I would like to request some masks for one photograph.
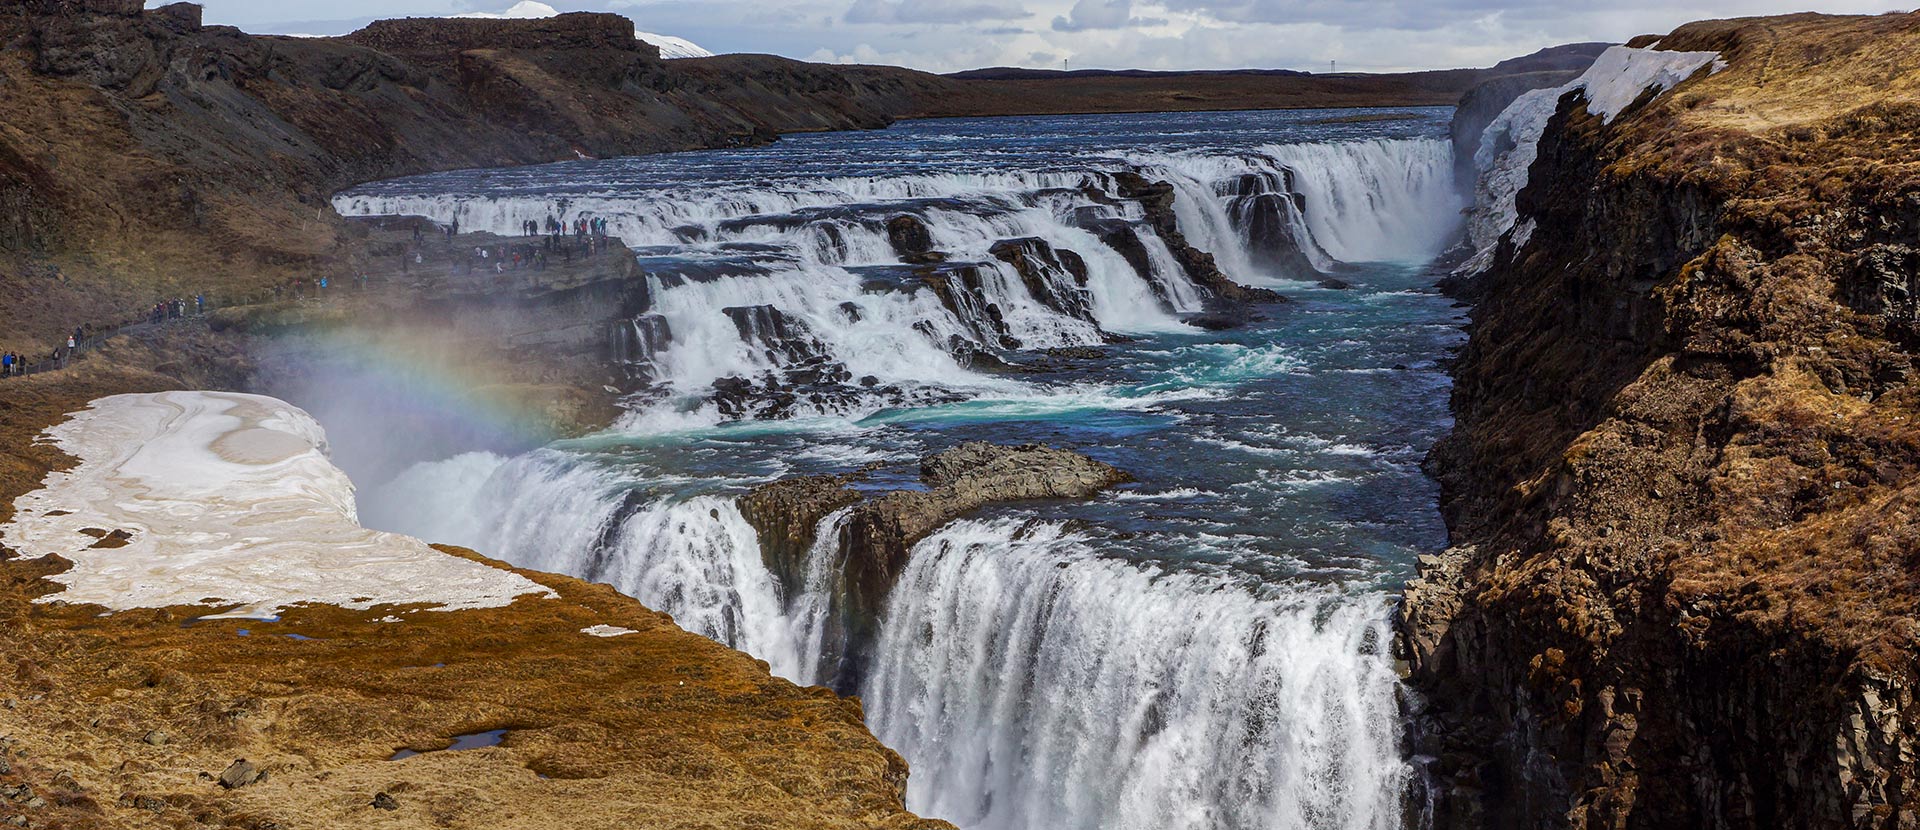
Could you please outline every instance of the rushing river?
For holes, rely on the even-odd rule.
[[[362,481],[362,514],[369,524],[472,547],[519,564],[608,582],[699,632],[766,659],[780,675],[862,694],[873,731],[911,762],[910,808],[970,828],[1399,828],[1407,779],[1390,645],[1388,593],[1446,536],[1419,459],[1448,426],[1444,359],[1464,321],[1422,267],[1456,236],[1459,219],[1443,110],[1415,110],[1398,119],[1356,120],[1343,112],[1224,113],[923,121],[874,132],[793,136],[771,147],[442,174],[363,186],[335,200],[345,214],[407,213],[511,235],[528,219],[598,217],[638,252],[652,295],[622,349],[629,370],[653,383],[614,432],[510,455],[478,451],[420,463],[388,481]],[[915,459],[966,440],[1034,441],[1081,450],[1140,479],[1095,501],[1000,507],[951,523],[917,545],[870,642],[853,658],[822,638],[837,534],[822,533],[805,580],[786,586],[763,564],[758,539],[733,502],[746,487],[783,476],[880,464],[873,487],[914,486]],[[1114,181],[1125,170],[1174,185],[1180,232],[1238,282],[1275,288],[1293,300],[1256,309],[1263,320],[1218,333],[1185,324],[1207,301]],[[945,300],[888,243],[887,221],[918,216],[947,260],[932,270],[951,279]],[[1097,345],[1106,356],[1055,361],[1044,374],[984,370],[980,358]],[[372,439],[351,415],[294,396],[327,422],[336,446]],[[1018,240],[1028,273],[989,252]],[[1131,257],[1105,241],[1118,232],[1133,240]],[[746,390],[728,407],[713,391]]]

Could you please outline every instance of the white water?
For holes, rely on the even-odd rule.
[[[852,394],[801,398],[788,417],[861,415],[923,393],[1005,391],[1009,383],[965,369],[955,344],[992,352],[1009,343],[1023,349],[1099,344],[1112,334],[1184,331],[1179,315],[1204,309],[1207,299],[1131,201],[1114,201],[1118,186],[1103,171],[1013,171],[824,178],[588,195],[343,194],[334,204],[345,215],[417,214],[464,229],[517,237],[524,222],[596,217],[637,252],[650,279],[650,313],[663,322],[668,342],[638,350],[636,371],[671,394],[626,426],[717,423],[721,416],[701,403],[723,379],[777,377],[788,369],[778,346],[744,336],[725,310],[770,305],[798,325],[800,341],[846,372]],[[1129,159],[1147,176],[1176,186],[1175,212],[1190,243],[1215,255],[1229,277],[1249,282],[1318,278],[1318,273],[1268,273],[1254,263],[1231,182],[1249,173],[1292,183],[1294,193],[1281,200],[1287,246],[1297,247],[1314,269],[1329,270],[1343,261],[1426,259],[1438,253],[1458,223],[1446,143],[1433,138],[1266,146],[1253,151],[1167,154]],[[1044,279],[1068,295],[1085,291],[1090,314],[1080,318],[1036,296],[1014,267],[989,253],[998,243],[1031,238],[1086,263],[1084,289],[1063,270],[1048,270]],[[887,238],[886,221],[901,214],[918,217],[949,262],[973,275],[950,307],[924,280],[962,281],[948,269],[938,278],[903,267]],[[1089,228],[1130,225],[1146,255],[1139,269]]]
[[[916,546],[873,647],[864,692],[872,728],[913,763],[908,806],[973,830],[1025,828],[1397,828],[1404,778],[1383,598],[1301,585],[1256,586],[1224,573],[1163,573],[1103,557],[1056,524],[958,521]],[[900,267],[883,230],[886,217],[908,212],[926,221],[936,248],[979,266],[980,294],[1000,308],[1004,331],[1027,347],[1102,342],[1105,332],[1159,331],[1204,302],[1158,235],[1140,233],[1149,266],[1143,275],[1071,217],[1145,223],[1078,190],[1113,184],[1100,172],[1007,172],[834,179],[558,198],[349,195],[335,202],[347,214],[416,213],[471,229],[513,234],[522,220],[598,215],[628,244],[672,249],[640,252],[672,343],[646,357],[680,392],[779,368],[783,359],[742,334],[722,309],[772,305],[850,372],[909,388],[963,390],[981,420],[1081,409],[1094,413],[1213,395],[1236,374],[1272,375],[1295,367],[1285,350],[1241,347],[1216,373],[1178,376],[1123,401],[1103,387],[1037,389],[963,369],[947,348],[954,337],[979,343],[991,335],[983,313],[955,313],[925,287],[872,288],[873,266]],[[370,523],[470,546],[520,565],[606,581],[698,632],[768,660],[775,672],[803,684],[835,680],[817,657],[831,651],[843,513],[823,520],[799,586],[784,591],[762,563],[757,539],[729,498],[709,495],[716,481],[647,474],[640,482],[586,457],[545,449],[512,459],[477,453],[417,467],[368,499]],[[1280,217],[1306,260],[1322,269],[1350,260],[1422,259],[1437,253],[1458,220],[1444,143],[1427,139],[1271,147],[1229,154],[1184,153],[1129,160],[1151,179],[1172,182],[1179,225],[1191,244],[1215,254],[1228,276],[1253,283],[1316,276],[1260,271],[1236,216],[1235,179],[1250,173],[1293,184]],[[1085,257],[1092,320],[1077,319],[1038,301],[1012,268],[986,255],[995,243],[1027,236]],[[622,425],[638,432],[712,424],[712,413],[649,410]],[[927,410],[904,409],[876,421],[909,422]],[[744,255],[733,243],[772,246]]]
[[[758,537],[729,497],[630,496],[633,483],[569,454],[543,450],[508,460],[483,452],[418,466],[371,494],[368,503],[382,506],[369,520],[382,528],[404,528],[437,541],[459,544],[523,567],[567,574],[607,584],[670,616],[683,628],[767,660],[775,673],[802,683],[811,682],[814,663],[798,645],[807,634],[789,621],[779,586],[762,561]]]
[[[1193,574],[1158,574],[1098,556],[1055,523],[957,521],[919,544],[893,595],[865,697],[873,731],[913,762],[908,801],[915,810],[976,830],[1027,828],[1343,828],[1398,829],[1401,794],[1409,771],[1399,751],[1395,684],[1383,598],[1357,600],[1314,588],[1267,599]]]
[[[1249,258],[1232,210],[1238,194],[1218,192],[1218,184],[1248,173],[1291,178],[1293,190],[1304,203],[1304,211],[1286,204],[1286,222],[1294,228],[1295,241],[1318,269],[1329,270],[1341,262],[1430,260],[1452,242],[1458,230],[1461,202],[1454,185],[1450,145],[1438,139],[1379,139],[1349,142],[1272,145],[1233,154],[1203,153],[1157,154],[1130,157],[1153,177],[1173,182],[1180,196],[1175,205],[1182,230],[1194,244],[1215,254],[1232,275],[1303,278],[1306,274],[1264,274]]]
[[[1386,598],[1308,586],[1252,586],[1226,575],[1160,571],[1101,556],[1056,522],[957,520],[915,546],[889,601],[862,692],[873,731],[912,762],[909,807],[973,830],[1040,828],[1397,828],[1409,767],[1402,757]],[[544,451],[508,461],[479,453],[417,468],[374,500],[419,505],[417,493],[438,493],[429,504],[468,525],[468,545],[518,564],[603,581],[674,617],[681,626],[768,660],[774,672],[801,684],[831,683],[821,669],[841,564],[844,509],[820,522],[799,591],[785,597],[761,561],[757,538],[729,498],[664,496],[630,500],[617,478],[562,454]],[[396,529],[435,531],[432,514],[414,508]],[[471,487],[471,474],[485,470],[485,486]]]
[[[845,556],[840,533],[852,508],[843,508],[823,518],[816,529],[814,543],[810,546],[802,590],[787,606],[785,613],[794,625],[800,664],[790,678],[803,686],[829,682],[833,678],[821,676],[819,661],[812,658],[826,653],[833,594]]]

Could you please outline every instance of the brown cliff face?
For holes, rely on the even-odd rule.
[[[1609,127],[1569,95],[1548,127],[1519,208],[1539,225],[1529,246],[1505,253],[1479,283],[1472,337],[1456,368],[1456,432],[1433,454],[1457,548],[1424,561],[1402,612],[1414,684],[1427,693],[1422,740],[1437,757],[1440,827],[1909,827],[1920,821],[1914,752],[1920,729],[1913,693],[1919,632],[1920,389],[1911,382],[1913,256],[1919,241],[1920,15],[1804,16],[1691,24],[1660,40],[1660,49],[1719,51],[1729,66],[1637,103]]]

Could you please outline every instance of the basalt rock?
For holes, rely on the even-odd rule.
[[[886,225],[889,242],[902,261],[911,264],[930,264],[944,262],[947,257],[944,253],[934,250],[931,231],[922,219],[909,213],[891,218]]]
[[[1401,650],[1421,699],[1415,751],[1431,759],[1435,827],[1905,828],[1920,824],[1919,592],[1913,590],[1914,552],[1920,550],[1920,395],[1912,385],[1908,251],[1920,234],[1920,166],[1910,148],[1920,109],[1887,91],[1920,81],[1920,67],[1857,62],[1920,49],[1920,15],[1812,16],[1690,24],[1660,40],[1660,49],[1718,51],[1728,65],[1637,101],[1609,124],[1588,112],[1584,95],[1564,95],[1544,134],[1518,209],[1540,229],[1523,245],[1509,239],[1477,283],[1472,337],[1454,365],[1454,431],[1431,455],[1455,549],[1423,560],[1401,607]]]
[[[835,597],[835,627],[848,660],[833,652],[828,659],[841,665],[836,684],[843,689],[858,689],[861,669],[858,656],[871,641],[888,593],[906,564],[913,545],[950,521],[991,504],[1042,499],[1086,499],[1109,487],[1133,480],[1124,472],[1078,453],[1034,444],[1007,446],[974,441],[923,459],[918,473],[922,489],[903,489],[880,493],[858,486],[867,481],[872,470],[844,475],[794,477],[758,487],[739,500],[742,514],[758,531],[767,565],[791,589],[799,584],[818,524],[836,510],[852,507],[842,526],[845,558]]]
[[[990,255],[1013,266],[1020,276],[1030,295],[1043,304],[1062,315],[1097,324],[1092,308],[1092,296],[1088,287],[1089,273],[1084,259],[1074,251],[1055,248],[1045,240],[1031,237],[998,241],[990,249]]]
[[[1175,188],[1168,182],[1151,182],[1136,172],[1124,171],[1112,175],[1120,197],[1140,202],[1147,219],[1191,280],[1228,307],[1254,303],[1273,303],[1286,301],[1281,295],[1269,289],[1245,286],[1234,281],[1220,271],[1213,255],[1192,247],[1181,232],[1173,206],[1176,197]]]

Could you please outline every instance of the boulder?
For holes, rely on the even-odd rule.
[[[912,264],[931,264],[945,261],[947,255],[934,250],[930,229],[919,217],[908,214],[892,217],[887,223],[886,228],[890,244],[903,261]]]
[[[221,787],[228,789],[235,789],[252,784],[266,777],[266,772],[245,759],[237,759],[219,776],[218,782]]]
[[[838,642],[826,644],[829,661],[842,665],[835,685],[846,691],[859,688],[861,655],[874,636],[880,612],[915,543],[951,521],[990,504],[1043,499],[1087,499],[1104,489],[1133,480],[1127,473],[1076,452],[1034,444],[1011,446],[972,441],[922,460],[918,476],[924,489],[904,489],[878,494],[852,486],[868,480],[871,469],[845,475],[795,477],[758,487],[740,500],[742,514],[758,531],[769,567],[790,591],[798,589],[819,522],[835,510],[852,507],[842,527],[845,556],[834,603],[836,611],[831,627],[840,634]]]

